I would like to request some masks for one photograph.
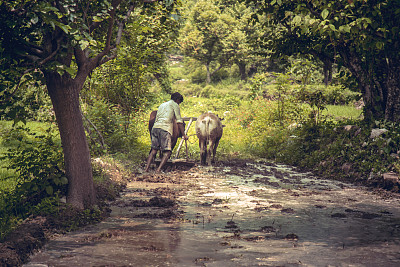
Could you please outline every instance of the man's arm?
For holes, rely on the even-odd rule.
[[[185,131],[183,123],[177,123],[178,127],[183,139],[186,140],[188,140],[188,137],[185,133]]]

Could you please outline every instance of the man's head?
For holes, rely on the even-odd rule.
[[[179,104],[183,102],[183,97],[180,93],[176,92],[171,95],[171,99],[175,101],[175,102]]]

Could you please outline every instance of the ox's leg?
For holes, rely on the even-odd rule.
[[[211,163],[212,155],[213,145],[214,147],[214,141],[210,139],[209,142],[208,146],[209,144],[209,146],[207,150],[207,163],[210,167]]]
[[[213,155],[212,162],[215,163],[215,161],[216,151],[219,144],[220,138],[217,138],[214,144],[213,149]]]
[[[207,150],[206,141],[207,140],[199,140],[200,155],[201,159],[201,164],[204,165],[206,164],[206,159],[207,153],[206,148]]]

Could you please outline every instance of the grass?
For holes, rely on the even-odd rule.
[[[0,192],[2,192],[9,191],[14,189],[17,183],[16,174],[14,171],[10,170],[7,169],[8,163],[3,158],[0,162]],[[3,154],[7,152],[8,148],[8,147],[4,146],[4,138],[6,133],[11,127],[12,123],[10,122],[4,121],[0,121],[0,157],[5,155]]]
[[[325,110],[322,111],[322,114],[327,116],[336,120],[347,119],[361,119],[362,117],[362,111],[361,109],[357,109],[352,105],[327,105]]]

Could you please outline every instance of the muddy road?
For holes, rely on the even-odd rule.
[[[31,257],[31,261],[24,266],[231,266],[400,266],[400,200],[394,196],[387,197],[369,191],[363,188],[336,181],[318,179],[309,173],[301,173],[290,167],[263,162],[233,162],[214,167],[194,167],[188,170],[176,170],[158,176],[141,174],[128,184],[121,198],[111,204],[112,214],[106,221],[85,228],[80,231],[53,238],[42,250]]]

